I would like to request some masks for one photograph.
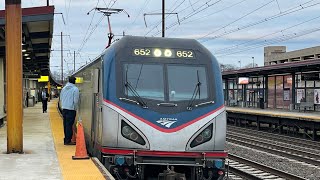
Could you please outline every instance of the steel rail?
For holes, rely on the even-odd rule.
[[[230,172],[231,172],[236,175],[241,177],[242,178],[253,180],[263,180],[263,178],[260,178],[254,175],[242,170],[238,169],[235,167],[228,165],[226,165],[226,168],[228,168]]]
[[[320,151],[320,143],[315,141],[312,141],[300,138],[296,138],[288,136],[278,134],[259,131],[247,128],[242,128],[228,125],[229,132],[233,132],[236,131],[239,133],[247,135],[256,137],[258,136],[264,138],[271,138],[278,141],[285,143],[291,144],[304,147],[305,148],[315,149],[319,149]]]
[[[315,154],[320,153],[320,147],[313,148],[311,147],[300,145],[295,144],[294,141],[289,142],[285,142],[279,141],[275,139],[272,138],[274,137],[262,137],[258,135],[254,136],[255,135],[250,135],[237,132],[232,131],[234,132],[229,131],[228,134],[228,135],[238,137],[248,138],[254,140],[260,141],[272,144],[277,143],[277,145],[286,146],[290,147],[295,149],[296,148],[299,150],[304,151],[306,152]],[[320,156],[319,156],[315,158],[320,158]],[[311,155],[312,157],[312,154]]]
[[[306,179],[299,176],[298,176],[276,169],[273,168],[256,162],[240,157],[236,155],[232,154],[229,153],[228,158],[232,160],[252,167],[262,171],[267,172],[274,175],[278,176],[282,178],[293,180],[302,180]],[[259,180],[264,178],[257,177],[256,175],[254,175],[250,174],[235,167],[233,167],[229,165],[229,167],[228,167],[231,172],[245,178],[250,179]]]
[[[251,142],[258,143],[264,145],[270,146],[274,148],[278,148],[282,150],[289,151],[309,157],[320,160],[320,155],[315,153],[310,152],[296,149],[289,147],[287,147],[283,145],[278,145],[274,144],[275,142],[273,140],[260,138],[256,137],[247,137],[236,135],[238,134],[234,135],[234,134],[229,132],[228,134],[229,138],[230,136],[234,138],[238,138],[244,139],[248,141],[253,141]]]
[[[227,137],[227,141],[233,143],[256,149],[266,152],[267,152],[292,159],[297,160],[311,164],[315,165],[320,166],[320,157],[319,155],[303,151],[290,148],[278,145],[268,143],[259,141],[258,140],[254,140],[247,138],[236,136],[235,136],[228,134]]]
[[[263,178],[260,178],[256,176],[245,171],[244,171],[232,166],[233,165],[226,165],[226,168],[228,168],[230,172],[237,176],[241,177],[242,178],[254,180],[263,180]]]

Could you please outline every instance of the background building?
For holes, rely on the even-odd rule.
[[[288,52],[286,52],[286,46],[268,46],[264,48],[264,64],[265,66],[291,62],[308,60],[316,59],[320,58],[320,46],[313,47],[294,51]]]

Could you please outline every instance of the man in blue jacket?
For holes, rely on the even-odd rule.
[[[60,94],[60,100],[63,112],[62,111],[63,115],[64,135],[65,135],[64,141],[64,145],[75,145],[75,142],[71,142],[72,137],[73,133],[72,127],[75,121],[77,106],[78,108],[79,96],[79,90],[75,85],[76,78],[74,77],[69,77],[69,81],[62,90]]]
[[[43,89],[41,94],[42,104],[43,113],[46,113],[47,112],[47,108],[48,98],[47,93],[45,89]]]

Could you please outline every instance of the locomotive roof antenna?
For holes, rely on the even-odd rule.
[[[107,16],[108,22],[109,33],[108,34],[108,45],[105,47],[108,48],[111,44],[112,40],[114,36],[114,34],[112,32],[110,20],[110,16],[113,14],[117,14],[123,12],[126,14],[127,14],[128,18],[130,18],[130,15],[123,9],[106,8],[99,8],[97,7],[93,9],[88,12],[87,15],[89,15],[92,10],[96,10],[102,13],[106,16]]]

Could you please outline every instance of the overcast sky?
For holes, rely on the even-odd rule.
[[[166,15],[166,37],[185,38],[192,38],[196,39],[210,50],[217,58],[220,63],[240,65],[239,60],[243,66],[252,62],[252,57],[259,66],[263,66],[263,47],[271,45],[287,46],[288,51],[318,46],[320,42],[320,0],[166,0],[166,12],[177,14]],[[143,14],[160,13],[162,6],[162,0],[50,0],[50,4],[55,6],[55,13],[63,13],[65,25],[61,15],[56,14],[54,18],[54,35],[62,33],[71,37],[64,37],[64,47],[71,52],[65,52],[65,68],[72,70],[73,66],[73,51],[76,51],[77,68],[84,63],[93,59],[101,53],[107,44],[107,36],[108,32],[107,19],[100,12],[92,11],[87,15],[89,11],[96,7],[103,7],[124,9],[130,15],[129,19],[126,13],[114,14],[110,16],[113,34],[117,35],[121,34],[143,36],[161,36],[161,15],[145,15]],[[46,5],[46,0],[22,0],[22,8]],[[60,65],[60,52],[53,52],[50,62],[52,72],[59,68],[53,66]],[[54,36],[53,40],[52,49],[60,49],[60,37]],[[0,9],[4,9],[4,0],[0,5]],[[115,36],[116,39],[122,36]]]

